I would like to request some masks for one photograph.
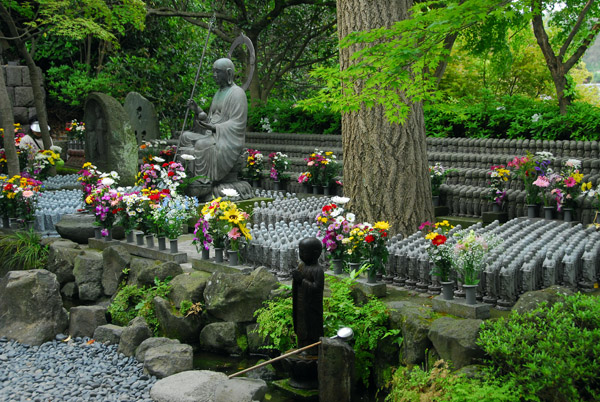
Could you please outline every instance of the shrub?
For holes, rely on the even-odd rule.
[[[389,402],[452,401],[461,402],[477,401],[512,402],[519,400],[519,390],[513,380],[502,381],[494,378],[487,373],[483,372],[480,378],[469,378],[451,373],[446,363],[441,360],[436,362],[431,370],[421,370],[418,366],[411,369],[402,367],[394,372],[390,385],[390,392],[384,401]]]
[[[113,323],[123,326],[127,325],[131,320],[138,316],[142,316],[155,335],[159,333],[159,324],[155,314],[153,301],[154,297],[160,297],[165,298],[171,290],[170,277],[163,281],[155,278],[153,287],[139,287],[135,285],[123,285],[113,299],[108,309]]]
[[[509,318],[485,322],[479,337],[478,344],[483,347],[488,355],[493,368],[506,379],[513,379],[521,389],[525,399],[548,401],[566,401],[595,400],[600,392],[600,378],[597,374],[600,370],[600,305],[597,297],[574,294],[548,308],[545,303],[535,310],[522,314],[512,313]]]
[[[29,231],[18,231],[11,234],[0,236],[0,274],[4,275],[7,272],[11,270],[43,269],[46,265],[48,254],[48,247],[40,244],[41,239],[40,235],[30,229]]]

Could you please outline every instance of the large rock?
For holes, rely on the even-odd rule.
[[[102,306],[79,306],[71,308],[69,316],[70,321],[69,330],[69,334],[73,337],[92,337],[97,327],[107,324],[106,316],[107,308]]]
[[[522,313],[534,310],[543,302],[547,302],[548,306],[551,306],[555,303],[563,299],[563,296],[574,294],[572,290],[566,287],[556,285],[545,289],[527,292],[520,296],[516,304],[512,307],[512,311],[519,313]]]
[[[128,116],[132,129],[137,140],[137,144],[140,145],[145,141],[149,141],[159,139],[160,135],[158,118],[153,104],[143,96],[136,92],[131,92],[126,95],[124,105],[124,109]]]
[[[177,340],[164,337],[152,337],[143,341],[137,348],[135,356],[138,361],[144,362],[146,353],[150,349],[154,348],[168,344],[179,344],[181,343]]]
[[[183,273],[183,271],[180,265],[171,261],[162,263],[158,261],[147,260],[143,262],[138,258],[132,258],[130,269],[130,277],[127,284],[134,284],[138,286],[153,286],[155,278],[163,281],[168,277],[173,278]]]
[[[139,317],[134,318],[122,332],[118,348],[118,352],[128,356],[134,356],[137,348],[142,342],[152,336],[152,332],[145,321],[143,317],[137,316]]]
[[[206,286],[204,293],[204,297],[208,313],[224,321],[237,322],[250,322],[254,320],[253,316],[255,311],[262,306],[263,302],[269,298],[271,292],[277,285],[276,279],[264,266],[252,271],[251,275],[236,274],[214,273]]]
[[[245,402],[262,401],[268,390],[267,384],[263,380],[239,377],[227,381],[219,382],[215,390],[215,402]]]
[[[123,331],[124,327],[119,326],[112,324],[108,324],[97,327],[94,332],[93,337],[96,341],[106,344],[114,344],[118,345]]]
[[[0,281],[0,335],[30,345],[38,345],[51,340],[58,334],[64,332],[68,324],[67,312],[63,307],[60,291],[60,287],[55,275],[47,270],[30,270],[26,271],[9,271]]]
[[[263,339],[263,338],[258,332],[259,324],[254,323],[246,325],[246,334],[248,342],[248,349],[249,353],[260,354],[265,354],[266,348],[269,344],[268,340]]]
[[[95,229],[98,226],[94,226],[95,218],[92,214],[81,214],[68,214],[62,215],[58,223],[55,224],[55,229],[62,238],[68,239],[80,244],[87,244],[89,238],[93,238]],[[113,239],[124,239],[124,230],[122,226],[115,226],[113,229]]]
[[[49,250],[48,259],[46,265],[47,270],[55,274],[61,286],[69,282],[73,282],[75,279],[73,274],[74,262],[75,257],[83,253],[83,251],[78,244],[72,241],[64,239],[58,240],[49,245]]]
[[[397,301],[386,304],[390,310],[390,329],[401,329],[403,338],[402,347],[402,358],[405,365],[415,365],[425,362],[427,351],[431,349],[432,344],[428,337],[429,330],[434,316],[431,307],[424,306],[404,301]]]
[[[97,300],[103,295],[101,279],[102,281],[103,264],[102,253],[89,250],[88,251],[75,257],[74,262],[73,274],[79,291],[79,299],[93,301]]]
[[[86,127],[85,155],[87,160],[91,162],[104,172],[115,171],[120,175],[119,184],[123,186],[133,185],[137,171],[138,149],[136,139],[127,115],[123,107],[114,97],[98,92],[93,92],[88,95],[84,109],[84,119]]]
[[[237,355],[243,353],[247,347],[247,339],[244,334],[241,334],[238,329],[237,324],[233,322],[217,322],[205,326],[200,333],[199,341],[202,349],[211,352],[232,354]]]
[[[176,344],[172,343],[148,349],[145,354],[144,359],[144,371],[159,378],[163,378],[185,371],[192,370],[193,366],[193,351],[191,346],[186,344]]]
[[[102,254],[103,260],[102,286],[105,295],[111,296],[117,292],[119,284],[123,280],[124,276],[123,270],[129,267],[131,260],[131,256],[127,250],[121,245],[114,245],[103,250]]]
[[[207,283],[210,278],[211,274],[203,271],[196,271],[189,273],[184,273],[173,278],[173,279],[170,283],[171,287],[171,291],[168,298],[173,302],[176,307],[180,306],[181,301],[191,301],[192,303],[203,302],[204,300],[203,294]]]
[[[159,323],[160,331],[163,335],[170,338],[177,339],[184,343],[197,343],[202,325],[202,321],[200,316],[192,315],[185,317],[182,316],[173,309],[169,302],[159,297],[155,297],[153,301],[155,309],[156,316]]]
[[[228,381],[227,375],[223,373],[204,370],[193,370],[179,373],[156,382],[150,392],[151,399],[156,402],[215,402],[215,391],[219,383]]]
[[[433,345],[440,357],[447,361],[451,362],[453,368],[456,369],[478,362],[484,358],[484,351],[476,344],[482,320],[476,319],[456,319],[448,317],[442,317],[432,322],[429,333],[429,337]]]

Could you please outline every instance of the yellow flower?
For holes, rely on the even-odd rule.
[[[592,187],[592,183],[590,182],[586,182],[588,183],[582,183],[581,190],[584,191],[590,190]]]
[[[379,221],[374,224],[374,229],[387,230],[389,230],[390,226],[388,222],[386,221]]]
[[[436,232],[431,232],[429,233],[424,237],[428,240],[432,240],[438,236],[439,234]]]
[[[223,215],[220,219],[229,221],[231,223],[238,225],[243,219],[242,215],[241,215],[240,211],[239,211],[233,206],[232,208],[225,211]]]
[[[87,162],[81,167],[84,169],[91,166],[92,164],[91,162]]]
[[[330,156],[334,153],[332,151],[328,151],[326,152],[325,153],[326,156]]]
[[[584,177],[584,175],[580,173],[573,173],[572,176],[575,180],[578,185]]]

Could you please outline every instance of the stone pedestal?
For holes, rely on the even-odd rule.
[[[490,305],[481,303],[471,305],[466,303],[465,299],[444,300],[441,295],[431,299],[433,311],[448,314],[463,318],[485,319],[490,318]]]
[[[319,363],[318,367],[319,385],[319,400],[326,401],[351,402],[352,398],[352,394],[354,381],[354,366],[355,360],[354,351],[351,346],[345,342],[338,339],[320,338],[322,343],[319,349]]]

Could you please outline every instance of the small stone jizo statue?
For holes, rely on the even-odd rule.
[[[323,326],[323,303],[324,273],[322,267],[317,263],[322,251],[322,242],[315,237],[302,239],[299,244],[299,256],[302,261],[297,269],[292,272],[293,318],[294,330],[296,334],[299,348],[318,342],[320,337],[324,337]],[[316,355],[318,351],[317,347],[309,349],[307,353]]]

